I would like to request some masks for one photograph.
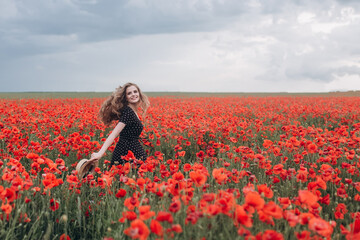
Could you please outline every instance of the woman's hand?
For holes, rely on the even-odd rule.
[[[93,153],[92,152],[90,161],[94,161],[99,160],[102,156],[102,154],[98,152],[97,153]]]

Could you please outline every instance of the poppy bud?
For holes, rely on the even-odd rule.
[[[61,222],[66,223],[68,220],[68,216],[65,214],[61,216],[60,221]]]

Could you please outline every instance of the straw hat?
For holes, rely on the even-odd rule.
[[[91,173],[91,174],[95,172],[95,168],[98,167],[98,161],[91,161],[87,159],[83,159],[81,160],[80,160],[76,167],[76,169],[78,173],[78,178],[81,179],[85,177],[86,176]]]

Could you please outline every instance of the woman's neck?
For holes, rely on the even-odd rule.
[[[138,106],[138,104],[133,104],[129,103],[128,106],[134,110],[136,112],[137,112]]]

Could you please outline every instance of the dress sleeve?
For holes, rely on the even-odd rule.
[[[122,111],[120,116],[119,121],[120,122],[124,123],[126,125],[130,123],[131,121],[131,111],[130,107],[124,107]]]

